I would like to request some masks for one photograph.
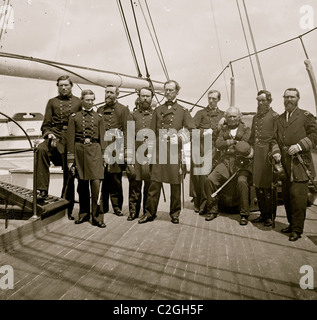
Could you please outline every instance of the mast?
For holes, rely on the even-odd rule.
[[[139,89],[143,87],[148,87],[153,85],[154,91],[163,91],[165,83],[157,81],[149,81],[145,79],[117,73],[71,65],[34,58],[15,55],[0,54],[0,75],[16,77],[30,78],[42,80],[55,81],[61,74],[65,75],[69,75],[74,83],[94,85],[106,87],[108,85],[114,85],[122,88],[135,89]]]

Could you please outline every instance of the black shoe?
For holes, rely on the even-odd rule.
[[[96,222],[94,225],[100,228],[106,228],[106,224],[105,223],[100,221],[101,222]]]
[[[123,214],[120,209],[116,209],[115,211],[114,209],[114,214],[118,216],[123,216]]]
[[[287,227],[280,230],[282,231],[280,232],[285,233],[291,233],[292,231],[290,226]]]
[[[206,213],[206,211],[204,210],[199,210],[199,215],[205,215]]]
[[[138,221],[139,224],[142,224],[148,222],[153,221],[152,218],[144,214]]]
[[[196,206],[194,209],[195,214],[196,213],[200,212],[199,211],[199,210]]]
[[[70,220],[74,220],[74,217],[72,215],[68,215],[68,219]]]
[[[269,218],[265,220],[267,221],[264,222],[264,226],[269,227],[267,226],[272,226],[273,224],[272,219]]]
[[[44,202],[45,200],[48,196],[48,191],[46,190],[40,190],[39,195],[37,197],[37,201],[40,202]]]
[[[297,232],[291,232],[289,239],[289,241],[295,241],[299,239],[300,237],[301,239],[301,234]]]
[[[248,219],[245,217],[241,217],[240,220],[240,225],[247,225],[248,223]]]
[[[133,212],[132,214],[130,213],[127,219],[128,221],[132,221],[137,218],[136,217],[136,216]]]
[[[87,221],[87,217],[84,217],[80,218],[73,223],[77,224],[80,224],[86,221]]]
[[[172,223],[175,224],[179,224],[179,218],[175,217],[174,216],[171,220]]]
[[[205,219],[206,221],[210,221],[216,218],[217,216],[217,214],[215,213],[211,213],[213,214],[207,214],[206,218]]]
[[[266,221],[265,220],[265,218],[264,217],[260,215],[259,217],[251,221],[253,223],[258,223]]]

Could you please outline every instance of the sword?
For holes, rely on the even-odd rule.
[[[307,176],[313,185],[315,190],[316,192],[317,190],[317,185],[310,173],[310,172],[304,162],[301,155],[298,153],[295,154],[295,155],[299,161],[303,168]]]
[[[212,198],[216,197],[219,192],[227,185],[228,185],[229,182],[233,180],[240,170],[239,168],[224,184],[211,195]]]

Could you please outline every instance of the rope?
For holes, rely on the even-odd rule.
[[[10,20],[10,16],[12,11],[12,8],[9,12],[8,18],[7,15],[7,10],[4,11],[3,16],[3,24],[4,25],[0,26],[1,30],[0,35],[0,43],[4,32],[5,33],[6,33],[6,29],[8,24]],[[8,8],[10,5],[11,7],[10,0],[8,0],[7,4],[5,4],[5,1],[7,0],[4,0],[4,4],[3,6],[4,8]]]
[[[298,36],[279,43],[268,47],[263,49],[239,58],[233,60],[228,64],[232,64],[239,61],[250,57],[256,54],[258,54],[266,51],[279,46],[283,45],[287,43],[295,40],[300,39],[304,36],[316,30],[317,28],[317,27],[314,28]],[[213,82],[204,93],[194,106],[190,111],[194,110],[193,109],[202,98],[209,89],[217,80],[229,65],[227,65],[224,70],[221,71],[221,72]]]
[[[193,110],[204,96],[209,90],[212,86],[219,78],[229,66],[229,63],[221,72],[211,84],[205,91],[198,100],[189,111],[190,112],[194,111]]]
[[[284,41],[274,45],[268,47],[261,50],[255,52],[249,55],[244,56],[231,61],[233,63],[244,59],[250,57],[248,56],[253,56],[253,55],[261,53],[271,49],[287,43],[298,39],[317,29],[317,27],[314,28],[298,36]]]
[[[248,54],[250,55],[250,51],[248,43],[244,26],[241,13],[240,7],[238,1],[239,0],[236,0],[237,8],[238,6],[239,15],[241,23],[242,28],[243,30],[244,38],[246,43]],[[252,60],[251,57],[249,57],[250,62],[253,75],[255,83],[257,90],[258,92],[259,90],[255,73]]]
[[[147,65],[145,57],[144,51],[140,34],[138,25],[134,8],[132,0],[130,0],[130,2],[134,18],[135,23],[138,36],[140,46],[144,63],[145,68],[146,72],[146,76],[149,80],[150,76]]]
[[[117,0],[117,3],[121,17],[122,23],[123,21],[124,28],[128,41],[132,55],[137,71],[138,75],[138,77],[142,77],[142,76],[137,59],[135,51],[133,45],[132,41],[127,24],[123,9],[121,2],[121,0]]]
[[[213,19],[214,25],[216,36],[218,49],[220,58],[221,66],[223,69],[223,64],[222,53],[220,47],[221,47],[220,44],[219,38],[218,31],[216,23],[216,20],[214,12],[212,0],[210,0],[211,10],[213,15]],[[229,95],[227,86],[227,82],[225,74],[223,74],[224,78],[225,85],[227,97],[228,102],[229,100]]]
[[[155,37],[160,55],[160,57],[158,53],[158,56],[159,58],[164,72],[167,80],[170,80],[166,65],[162,52],[159,41],[157,35],[152,18],[147,2],[147,0],[145,0],[145,3],[149,17],[151,22],[152,28],[154,32]],[[140,0],[139,1],[139,3],[142,11],[143,13],[143,9],[140,3]],[[152,40],[153,40],[152,34],[150,32],[151,36]],[[157,52],[157,50],[155,43],[154,45]],[[147,26],[148,26],[147,20],[146,22]],[[154,43],[154,41],[152,42]]]
[[[243,4],[246,15],[247,20],[251,37],[251,38],[253,45],[254,51],[257,52],[257,51],[254,38],[248,14],[247,9],[245,3],[245,1],[243,0]],[[265,82],[264,83],[264,78],[260,63],[259,59],[257,54],[255,54],[256,59],[258,67],[261,80],[263,89],[266,89]]]

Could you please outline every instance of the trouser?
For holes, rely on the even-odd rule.
[[[108,169],[105,169],[104,174],[104,182],[102,186],[102,196],[103,208],[103,212],[106,213],[109,211],[109,197],[114,211],[122,210],[123,203],[123,199],[122,176],[122,172],[116,173],[111,173],[106,170]]]
[[[218,197],[210,197],[216,191],[230,178],[229,171],[224,164],[219,164],[221,165],[216,166],[214,170],[208,176],[205,181],[205,190],[207,198],[207,214],[218,213]],[[237,194],[239,199],[239,209],[240,215],[246,217],[250,215],[250,203],[249,190],[250,190],[248,181],[249,171],[243,170],[238,173],[236,181]]]
[[[145,210],[145,214],[149,217],[155,217],[156,215],[159,202],[162,185],[162,182],[151,181],[148,192],[148,197],[146,203]],[[170,184],[170,211],[169,213],[171,218],[178,218],[180,214],[181,208],[181,184]]]
[[[74,205],[75,188],[74,187],[74,179],[69,178],[69,171],[67,165],[67,157],[66,153],[60,154],[56,149],[50,151],[48,147],[48,141],[46,138],[38,147],[36,153],[37,160],[36,163],[36,168],[37,180],[36,178],[37,186],[37,190],[41,190],[48,191],[49,187],[50,179],[50,172],[49,170],[51,161],[55,165],[61,165],[63,170],[63,184],[61,193],[61,197],[63,197],[70,202],[68,209],[68,215],[71,216]],[[67,185],[66,195],[64,195],[65,190]]]
[[[200,212],[204,212],[206,210],[207,202],[207,197],[205,189],[205,184],[206,176],[204,175],[192,175],[191,177],[192,181],[195,191],[195,197],[194,202],[195,208],[197,208]]]
[[[275,219],[276,215],[277,205],[277,198],[276,189],[273,190],[273,193],[271,188],[255,188],[258,205],[261,215],[265,220],[268,219]]]
[[[304,225],[305,220],[306,216],[307,200],[308,196],[308,182],[294,182],[296,181],[291,182],[288,180],[282,180],[282,194],[284,205],[286,211],[287,219],[290,225],[291,230],[299,233],[303,233]]]
[[[103,214],[97,204],[100,185],[100,180],[84,180],[78,179],[78,188],[77,188],[79,199],[79,219],[87,217],[88,220],[91,215],[91,222],[103,222]]]
[[[144,184],[142,180],[130,179],[129,182],[129,211],[130,215],[134,214],[137,218],[139,216],[140,208],[141,208],[142,194],[142,184],[143,186],[143,213],[145,213],[145,208],[147,199],[148,191],[150,184],[150,180],[144,180]]]

